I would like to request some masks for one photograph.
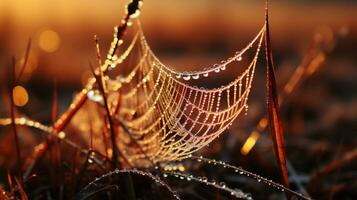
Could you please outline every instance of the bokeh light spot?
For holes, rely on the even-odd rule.
[[[58,137],[61,139],[64,139],[66,136],[65,132],[62,131],[58,133]]]
[[[247,155],[249,153],[256,143],[258,138],[259,138],[260,134],[259,133],[255,131],[255,132],[252,133],[252,134],[246,141],[241,149],[241,154],[243,155]]]
[[[14,102],[15,105],[21,107],[26,105],[29,99],[28,93],[27,92],[25,88],[21,86],[15,86],[13,89],[12,93]]]
[[[50,53],[55,52],[59,47],[60,43],[60,39],[59,34],[52,30],[46,30],[42,32],[41,33],[39,37],[38,44],[38,46],[44,51]]]

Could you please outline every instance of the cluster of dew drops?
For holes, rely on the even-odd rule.
[[[229,62],[233,60],[237,61],[241,61],[242,59],[242,52],[238,51],[235,54],[235,56],[227,59],[228,60],[223,60],[222,59],[221,64],[215,64],[210,68],[204,68],[202,72],[185,72],[181,73],[177,72],[173,72],[177,75],[174,76],[178,79],[182,78],[183,80],[187,81],[191,79],[191,78],[195,80],[199,79],[200,78],[200,74],[202,74],[203,77],[208,77],[210,71],[214,71],[214,72],[218,73],[221,71],[222,71],[226,70],[226,66]]]

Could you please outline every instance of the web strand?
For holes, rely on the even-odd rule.
[[[247,103],[255,73],[255,69],[265,31],[264,26],[248,45],[231,57],[200,71],[179,72],[161,62],[151,49],[143,33],[140,23],[138,23],[138,30],[129,46],[122,56],[115,56],[105,62],[113,69],[122,64],[129,55],[134,53],[134,48],[139,56],[137,63],[132,65],[132,69],[126,76],[120,75],[113,78],[105,77],[108,90],[108,102],[114,121],[123,123],[130,132],[130,137],[126,134],[119,134],[117,138],[118,147],[129,160],[133,166],[148,167],[153,163],[148,162],[147,157],[155,163],[179,160],[186,158],[196,151],[206,146],[230,127],[234,120],[242,113],[247,112],[248,107]],[[204,80],[224,70],[234,63],[240,62],[243,56],[248,60],[247,50],[255,51],[246,68],[230,82],[217,88],[206,88],[190,85],[187,81],[191,79],[200,79]],[[88,94],[90,100],[103,105],[103,99],[94,86]],[[133,140],[142,147],[140,152],[134,144]],[[119,133],[123,132],[122,126],[117,127]],[[108,126],[103,121],[98,127]],[[118,102],[120,102],[120,109],[116,109]],[[84,110],[82,114],[91,115]]]

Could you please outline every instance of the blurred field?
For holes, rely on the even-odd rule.
[[[68,0],[58,1],[33,0],[29,1],[13,0],[15,1],[6,0],[0,2],[0,36],[1,44],[0,48],[2,64],[6,62],[10,56],[15,55],[21,56],[30,36],[34,41],[33,58],[37,69],[32,76],[51,79],[55,77],[61,83],[70,85],[79,83],[78,79],[87,67],[87,60],[94,57],[93,35],[97,34],[102,40],[101,45],[103,51],[107,50],[112,34],[112,27],[117,24],[123,13],[122,8],[125,2],[112,0],[102,1],[72,1]],[[180,66],[193,63],[203,65],[218,59],[238,49],[256,33],[263,23],[264,12],[264,4],[258,1],[227,1],[223,2],[203,0],[161,1],[156,0],[146,3],[141,18],[145,32],[153,48],[164,61]],[[286,55],[293,53],[297,56],[301,55],[316,29],[320,27],[327,26],[337,31],[344,31],[348,32],[349,45],[345,49],[353,48],[357,40],[357,21],[356,4],[334,2],[305,4],[296,2],[274,1],[271,5],[271,15],[272,37],[276,53]],[[47,53],[38,47],[41,33],[49,29],[57,33],[59,38],[59,44],[54,52]],[[67,76],[60,76],[64,72]],[[49,76],[41,76],[45,74]]]

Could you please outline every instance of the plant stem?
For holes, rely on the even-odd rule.
[[[283,185],[289,189],[289,183],[286,164],[286,160],[284,142],[284,138],[282,122],[280,117],[279,108],[278,94],[276,85],[275,72],[275,68],[273,62],[273,58],[270,39],[269,25],[268,12],[268,0],[266,0],[265,17],[266,23],[265,42],[266,52],[267,74],[267,104],[268,112],[269,130],[273,141],[274,147],[274,151],[277,158],[280,171],[282,177]],[[289,193],[285,192],[287,199],[290,199],[291,195]]]
[[[16,68],[15,57],[13,57],[12,60],[12,75],[8,76],[11,77],[11,78],[9,86],[10,104],[11,119],[14,136],[15,145],[17,158],[18,170],[18,175],[21,181],[22,179],[22,172],[21,168],[22,164],[21,159],[21,152],[20,148],[19,143],[17,128],[15,122],[15,107],[14,100],[13,91],[12,91],[15,85],[16,75]]]

